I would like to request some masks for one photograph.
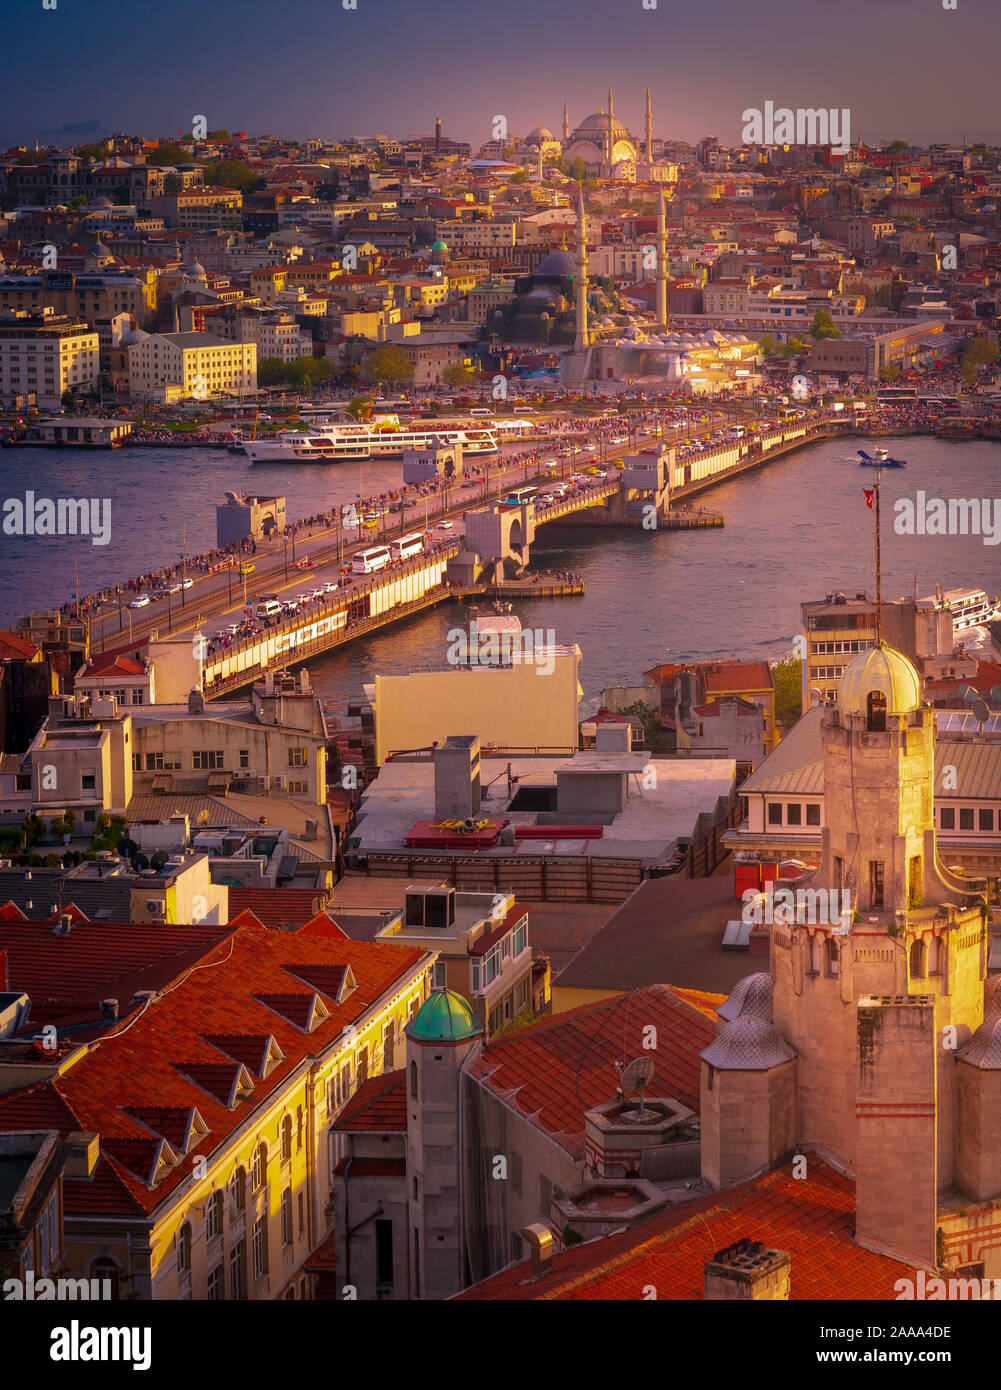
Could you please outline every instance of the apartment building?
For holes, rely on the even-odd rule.
[[[151,210],[155,215],[162,216],[168,229],[199,231],[214,228],[227,228],[238,230],[242,229],[242,194],[236,189],[202,185],[150,198]]]
[[[32,394],[41,409],[58,409],[64,391],[88,392],[97,390],[100,366],[99,333],[78,320],[60,317],[52,313],[44,313],[36,317],[10,315],[0,318],[0,402],[7,406],[16,406]]]
[[[134,399],[164,402],[190,398],[203,399],[224,393],[240,395],[256,391],[258,348],[256,342],[232,342],[220,337],[200,332],[183,332],[164,334],[137,334],[127,345],[129,395]]]

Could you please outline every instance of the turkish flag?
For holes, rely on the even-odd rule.
[[[866,504],[869,509],[872,509],[875,492],[874,490],[867,489],[863,489],[866,500]]]

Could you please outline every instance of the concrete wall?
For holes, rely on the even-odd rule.
[[[701,1079],[701,1160],[703,1178],[716,1189],[738,1182],[774,1164],[794,1146],[796,1137],[796,1060],[791,1060],[766,1070],[748,1071],[717,1070],[703,1061]]]

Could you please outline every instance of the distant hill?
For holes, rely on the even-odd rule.
[[[113,134],[98,120],[65,123],[58,128],[38,131],[38,139],[53,139],[61,137],[74,137],[78,142],[105,137]]]

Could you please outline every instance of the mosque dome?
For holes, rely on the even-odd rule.
[[[408,1035],[418,1040],[433,1041],[461,1041],[477,1035],[483,1031],[477,1023],[467,1002],[456,992],[446,989],[440,989],[432,992],[417,1014],[413,1022],[406,1030]]]
[[[795,1053],[771,1022],[759,1014],[741,1013],[737,1018],[725,1025],[713,1043],[700,1054],[709,1065],[719,1070],[737,1070],[742,1071],[765,1070],[794,1059]]]
[[[573,140],[590,140],[596,143],[604,142],[607,138],[609,129],[609,116],[602,111],[588,116],[578,126],[573,133]],[[611,130],[615,139],[628,139],[628,132],[625,126],[613,115],[611,119]]]
[[[93,208],[108,208],[113,206],[112,202],[107,196],[101,196],[90,202],[89,206]]]
[[[198,279],[206,279],[206,272],[204,266],[200,263],[196,261],[186,267],[186,273],[189,278]]]
[[[448,250],[445,240],[438,239],[432,245],[432,251],[444,252]]]
[[[549,253],[541,262],[534,273],[536,277],[551,278],[572,278],[576,270],[576,265],[573,255],[565,249],[558,249]]]
[[[839,712],[842,716],[848,713],[866,713],[869,694],[878,691],[885,697],[887,714],[903,714],[919,709],[921,704],[921,683],[916,669],[904,655],[892,647],[883,644],[860,653],[850,661],[845,670],[839,686],[837,701]]]
[[[538,126],[530,132],[526,138],[526,143],[539,144],[553,140],[554,138],[551,132],[546,127]]]

